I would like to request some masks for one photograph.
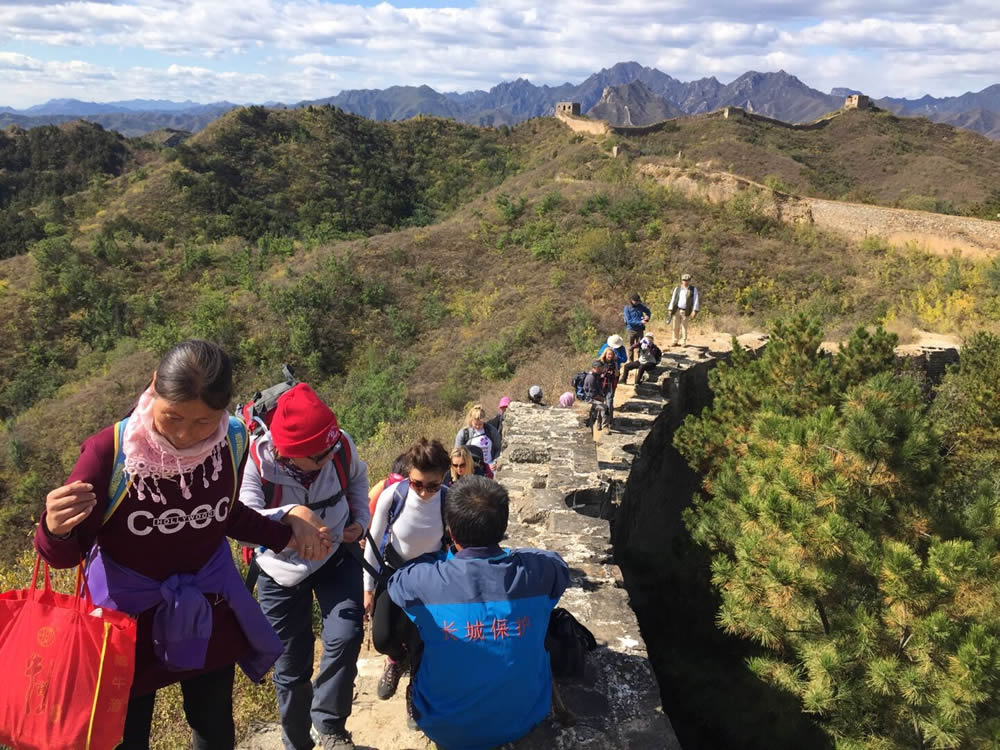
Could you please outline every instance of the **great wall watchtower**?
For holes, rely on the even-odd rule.
[[[561,114],[573,116],[581,116],[581,104],[578,102],[563,101],[565,102],[558,102],[555,107],[556,114]]]
[[[854,109],[865,110],[874,108],[870,97],[862,94],[854,94],[846,97],[843,109],[847,110]]]

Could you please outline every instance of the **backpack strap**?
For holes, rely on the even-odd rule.
[[[380,557],[384,559],[386,549],[392,530],[393,525],[401,513],[405,505],[405,501],[409,490],[409,480],[405,479],[397,484],[393,492],[392,501],[389,509],[387,522],[378,551]]]
[[[449,487],[442,485],[440,490],[441,494],[440,499],[440,507],[442,527],[442,549],[450,549],[452,542],[447,528],[447,524],[445,516],[445,505]]]
[[[232,501],[236,501],[239,485],[239,468],[246,454],[249,442],[249,437],[247,428],[243,421],[234,416],[230,416],[227,432],[227,441],[229,446],[233,469],[233,475],[234,479]]]
[[[260,479],[262,492],[264,497],[264,508],[273,508],[278,507],[281,503],[282,489],[281,485],[276,484],[265,479],[263,475],[257,440],[251,439],[249,445],[249,451],[250,459],[256,467]]]
[[[114,425],[114,447],[115,455],[111,477],[109,483],[107,500],[102,520],[102,526],[106,523],[117,509],[126,496],[131,485],[131,477],[124,471],[125,458],[123,450],[123,439],[128,420],[128,416]]]
[[[341,444],[334,453],[332,460],[340,485],[341,490],[346,497],[348,488],[348,468],[352,462],[352,456],[349,442],[342,437]]]

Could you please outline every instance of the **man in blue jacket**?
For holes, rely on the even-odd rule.
[[[569,582],[568,565],[554,552],[536,549],[503,549],[499,546],[508,523],[508,493],[500,484],[484,477],[470,476],[458,480],[449,493],[445,513],[447,526],[457,552],[453,556],[425,555],[394,574],[388,583],[387,593],[415,624],[423,647],[410,650],[413,679],[408,692],[417,726],[443,750],[483,750],[522,738],[549,714],[552,692],[551,668],[544,642],[550,614]]]
[[[634,355],[633,345],[637,344],[643,337],[645,329],[645,325],[651,318],[650,309],[642,303],[639,293],[632,293],[629,302],[624,308],[624,320],[628,338],[628,354],[629,362],[633,361]]]

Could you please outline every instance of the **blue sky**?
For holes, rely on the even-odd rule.
[[[58,96],[100,101],[139,98],[233,102],[296,101],[333,95],[344,89],[427,83],[440,91],[484,88],[521,76],[539,85],[581,81],[590,73],[620,61],[634,60],[685,81],[713,74],[725,83],[749,69],[764,71],[784,69],[819,90],[845,85],[878,96],[956,95],[1000,82],[1000,5],[993,0],[957,0],[949,5],[918,0],[768,0],[758,3],[729,0],[522,0],[339,3],[322,0],[241,0],[237,3],[187,0],[0,0],[0,105],[26,107]]]

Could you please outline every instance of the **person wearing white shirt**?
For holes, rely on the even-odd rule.
[[[676,346],[680,340],[681,346],[686,346],[688,320],[695,317],[699,309],[699,294],[697,288],[690,283],[691,275],[686,273],[681,276],[681,286],[674,287],[668,308],[670,318],[673,322],[673,339],[671,345]]]
[[[442,550],[445,536],[443,507],[445,496],[444,480],[450,466],[450,454],[439,441],[421,438],[407,451],[408,476],[402,481],[385,488],[378,499],[371,520],[370,537],[365,549],[365,558],[371,568],[378,568],[383,562],[391,570],[395,570],[421,555]],[[372,617],[372,640],[376,650],[387,655],[384,672],[377,686],[377,695],[383,701],[393,696],[405,667],[408,655],[399,645],[407,642],[406,630],[412,626],[403,612],[385,593],[382,582],[378,581],[366,570],[363,581],[365,612]]]

